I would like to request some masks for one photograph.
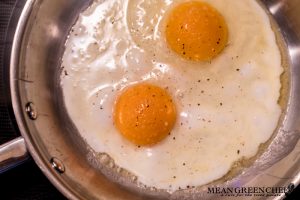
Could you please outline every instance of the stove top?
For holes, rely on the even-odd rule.
[[[10,52],[14,29],[18,17],[26,0],[0,0],[0,144],[4,143],[19,136],[20,136],[13,114],[12,108],[10,102],[10,98],[8,86],[8,71]],[[1,190],[0,195],[0,199],[4,199],[21,200],[25,199],[38,200],[62,200],[66,199],[49,181],[43,174],[31,158],[29,158],[25,163],[0,175],[0,186]],[[296,200],[300,195],[300,189],[299,187],[285,200]]]
[[[0,138],[0,143],[3,143],[12,139],[19,135],[17,130],[14,125],[13,118],[11,118],[11,107],[9,104],[9,99],[7,89],[8,82],[7,75],[7,70],[9,70],[3,66],[7,66],[7,60],[10,56],[6,54],[10,51],[3,51],[11,45],[11,41],[5,40],[8,33],[7,29],[9,24],[9,20],[11,16],[12,11],[14,7],[14,1],[2,0],[0,2],[0,78],[0,129],[1,133]]]

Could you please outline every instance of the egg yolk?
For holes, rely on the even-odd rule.
[[[217,10],[208,4],[203,2],[195,1],[180,4],[172,10],[168,16],[167,20],[166,31],[166,39],[168,44],[171,49],[185,58],[190,60],[199,61],[208,61],[219,54],[225,47],[227,43],[228,39],[228,31],[227,26],[223,17]]]
[[[143,83],[128,88],[119,96],[115,104],[114,117],[114,121],[115,125],[122,135],[130,141],[138,145],[151,145],[159,142],[165,138],[171,131],[176,121],[176,109],[172,100],[167,91],[157,86]]]

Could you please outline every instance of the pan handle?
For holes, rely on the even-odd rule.
[[[28,159],[29,157],[29,155],[26,147],[25,142],[23,137],[19,137],[6,143],[2,145],[0,145],[0,174],[22,163]]]

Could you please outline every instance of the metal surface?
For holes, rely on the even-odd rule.
[[[79,13],[89,5],[91,1],[81,0],[28,0],[19,22],[12,49],[10,82],[13,106],[18,125],[31,154],[43,172],[56,187],[67,197],[71,199],[144,199],[159,198],[182,199],[197,199],[201,198],[214,199],[219,197],[207,195],[207,186],[201,187],[195,195],[184,191],[180,191],[176,194],[158,193],[133,187],[124,187],[107,179],[93,163],[89,158],[90,154],[89,150],[77,133],[64,111],[59,83],[60,61],[66,38]],[[287,186],[292,183],[298,186],[300,179],[299,169],[300,163],[299,154],[300,148],[299,135],[300,127],[300,80],[300,19],[298,15],[300,8],[300,2],[296,0],[263,0],[262,2],[270,11],[279,26],[288,49],[290,67],[289,72],[290,83],[287,95],[288,101],[283,118],[276,133],[265,152],[257,159],[251,167],[247,168],[238,176],[223,183],[219,182],[213,183],[208,186],[236,186],[240,187],[249,186]],[[27,102],[34,102],[35,107],[39,112],[39,118],[33,121],[27,117],[26,106]],[[58,173],[49,160],[54,157],[64,165],[64,173]],[[280,199],[284,197],[284,193],[275,198]]]
[[[36,120],[37,118],[37,111],[35,106],[32,102],[28,102],[25,106],[25,110],[28,116],[31,120]]]
[[[53,168],[59,173],[63,173],[65,172],[65,168],[62,162],[63,161],[61,161],[58,159],[54,157],[52,158],[51,158],[50,162]]]
[[[1,173],[11,168],[12,167],[16,166],[16,164],[19,164],[23,162],[27,159],[28,153],[26,148],[24,139],[21,137],[19,137],[5,144],[1,145],[0,146],[0,173]]]

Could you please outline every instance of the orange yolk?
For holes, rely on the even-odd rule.
[[[227,43],[228,39],[228,31],[227,26],[223,17],[217,10],[208,4],[203,2],[195,1],[180,4],[172,10],[168,16],[167,20],[166,31],[166,39],[168,44],[171,49],[185,58],[196,61],[208,61],[219,54],[225,47]]]
[[[176,108],[169,94],[163,88],[148,84],[138,84],[127,89],[120,95],[115,104],[114,117],[114,121],[115,125],[122,135],[130,141],[138,145],[151,145],[159,142],[165,138],[170,132],[175,124],[176,116]]]

